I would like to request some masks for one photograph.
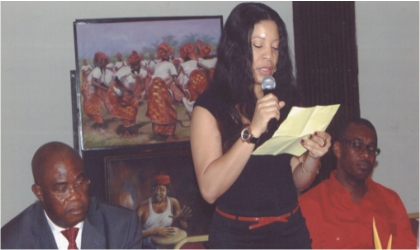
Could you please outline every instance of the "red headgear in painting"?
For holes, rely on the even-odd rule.
[[[127,62],[131,65],[138,64],[141,60],[141,58],[137,52],[138,51],[132,51],[132,54],[128,57]]]
[[[167,175],[161,174],[159,175],[158,175],[154,177],[155,179],[155,185],[165,185],[170,184],[170,177]]]
[[[190,54],[195,52],[195,46],[193,44],[189,43],[190,44],[184,44],[180,49],[180,56],[185,62],[186,57]]]
[[[206,56],[210,55],[211,51],[212,51],[212,47],[209,45],[204,45],[199,47],[200,53],[202,57],[206,57]]]
[[[158,59],[167,58],[168,58],[170,54],[172,51],[171,47],[167,44],[164,42],[163,42],[158,46],[157,51],[157,53]]]
[[[94,61],[98,63],[104,60],[108,59],[108,55],[107,57],[104,53],[100,52],[96,52],[98,53],[95,53],[94,57]]]

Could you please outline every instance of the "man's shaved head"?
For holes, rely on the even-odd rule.
[[[46,171],[49,171],[49,166],[51,166],[53,162],[67,158],[73,158],[77,159],[82,162],[82,160],[78,153],[71,147],[66,144],[59,142],[53,141],[55,142],[50,142],[45,144],[38,149],[35,153],[32,159],[32,171],[35,183],[40,184],[37,182],[40,182]]]

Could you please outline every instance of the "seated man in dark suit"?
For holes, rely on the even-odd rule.
[[[32,187],[32,191],[39,200],[26,209],[1,228],[1,248],[21,248],[75,249],[110,248],[114,249],[133,248],[141,248],[141,224],[140,226],[136,213],[131,210],[101,203],[94,198],[88,198],[88,186],[90,182],[86,175],[82,160],[78,153],[68,145],[58,142],[50,142],[40,147],[36,152],[32,160],[32,171],[35,183]]]

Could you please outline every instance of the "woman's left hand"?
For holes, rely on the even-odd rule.
[[[301,139],[301,145],[308,150],[309,156],[313,157],[314,158],[319,158],[326,154],[327,153],[331,144],[331,136],[326,132],[320,131],[316,131],[305,139]]]

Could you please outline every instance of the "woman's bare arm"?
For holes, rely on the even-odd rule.
[[[194,164],[196,174],[201,193],[203,197],[207,202],[212,203],[225,192],[229,189],[239,176],[247,162],[255,146],[255,144],[244,142],[239,138],[229,150],[223,156],[221,136],[216,120],[207,109],[198,106],[194,108],[191,126],[191,145]]]
[[[212,203],[225,192],[229,189],[239,176],[250,157],[252,152],[255,148],[255,144],[242,141],[239,137],[230,149],[224,155],[222,152],[222,138],[215,118],[207,109],[198,106],[194,109],[192,118],[191,129],[191,145],[194,164],[198,182],[203,197],[207,202]],[[266,131],[268,121],[273,118],[280,119],[280,109],[286,104],[283,102],[279,102],[275,95],[269,94],[258,99],[252,121],[250,122],[243,119],[243,123],[248,124],[253,136],[258,138]]]

